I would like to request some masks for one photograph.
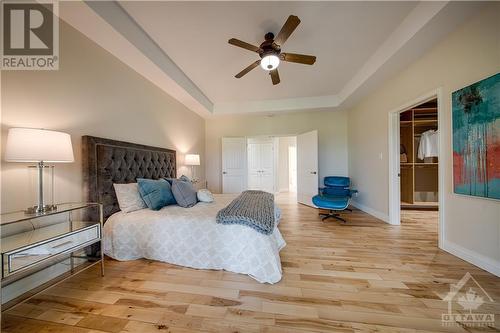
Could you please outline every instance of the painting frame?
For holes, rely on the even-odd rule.
[[[500,72],[497,73],[452,92],[451,97],[452,153],[452,172],[453,176],[452,185],[454,194],[500,201]]]

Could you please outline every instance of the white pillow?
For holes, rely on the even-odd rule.
[[[147,208],[146,204],[141,197],[139,192],[137,183],[133,183],[121,184],[115,183],[113,184],[120,209],[120,210],[126,213],[134,211],[141,209]]]
[[[207,202],[209,203],[214,201],[214,197],[212,193],[207,189],[199,189],[197,193],[197,197],[200,202]]]

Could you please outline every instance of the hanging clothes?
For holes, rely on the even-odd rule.
[[[418,150],[418,158],[422,160],[426,157],[438,157],[438,130],[429,130],[421,134]]]

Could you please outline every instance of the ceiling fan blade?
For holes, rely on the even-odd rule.
[[[255,52],[259,52],[260,48],[251,44],[245,42],[238,39],[232,38],[228,40],[229,45],[230,44],[239,47]]]
[[[289,53],[281,53],[280,56],[283,61],[298,63],[310,65],[314,64],[316,60],[315,56],[299,54]]]
[[[260,64],[260,60],[258,60],[248,66],[240,72],[234,76],[237,78],[240,78],[247,74],[249,72]]]
[[[272,80],[273,85],[276,85],[280,83],[280,79],[279,74],[277,69],[275,69],[270,71],[270,75]]]
[[[299,18],[297,16],[291,15],[290,15],[278,34],[274,41],[277,44],[281,46],[281,45],[285,43],[285,42],[301,22]]]

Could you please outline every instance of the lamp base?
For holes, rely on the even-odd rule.
[[[42,206],[36,206],[28,207],[24,212],[27,214],[35,214],[51,212],[52,211],[57,210],[57,206],[55,205],[44,205]]]

